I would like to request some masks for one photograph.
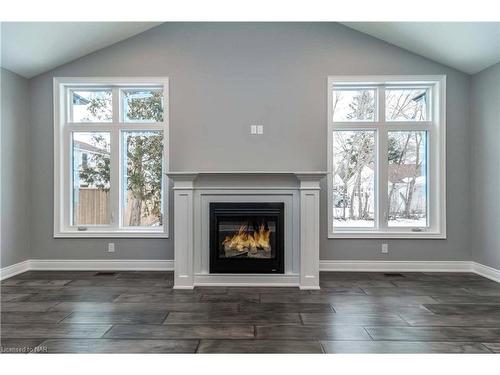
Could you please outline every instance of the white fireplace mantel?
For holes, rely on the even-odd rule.
[[[198,172],[171,172],[167,174],[173,182],[174,198],[174,289],[191,289],[196,286],[204,285],[225,286],[297,286],[303,289],[319,289],[319,202],[320,180],[327,174],[323,172],[227,171],[203,171]],[[222,202],[257,202],[272,201],[285,203],[285,274],[213,274],[208,271],[208,224],[208,204],[215,201]]]

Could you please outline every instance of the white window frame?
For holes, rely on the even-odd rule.
[[[166,173],[169,169],[169,81],[168,77],[54,77],[53,82],[54,112],[54,238],[168,238],[170,221],[168,212],[169,182]],[[162,227],[121,227],[122,177],[120,173],[122,162],[122,131],[159,130],[163,132],[163,160],[162,167],[163,205],[164,221]],[[70,139],[72,131],[102,131],[110,133],[111,147],[118,148],[118,152],[111,150],[111,180],[116,182],[112,184],[110,189],[111,199],[111,211],[114,215],[110,226],[86,226],[86,230],[79,230],[77,226],[71,226],[71,179],[72,163]],[[120,90],[128,88],[144,88],[163,86],[164,114],[163,122],[120,122],[121,110]],[[111,88],[113,95],[113,118],[111,122],[74,123],[70,121],[71,105],[71,99],[68,94],[72,88]]]
[[[328,136],[327,156],[328,178],[327,186],[328,220],[328,238],[399,238],[446,239],[446,75],[381,75],[379,76],[328,76],[327,90],[328,104],[328,118],[327,122]],[[375,228],[335,228],[333,217],[333,134],[334,130],[376,130],[375,149],[376,170],[374,179],[375,191]],[[429,187],[427,204],[428,210],[428,227],[424,228],[414,227],[388,227],[386,218],[388,196],[387,165],[387,132],[398,130],[426,130],[428,138],[428,167],[427,186]],[[396,121],[385,121],[385,86],[406,87],[428,87],[431,99],[427,111],[433,116],[427,121],[420,122]],[[377,112],[374,121],[357,121],[333,122],[333,93],[334,87],[362,88],[369,87],[378,87],[376,102]]]

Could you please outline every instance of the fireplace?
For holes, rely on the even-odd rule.
[[[284,273],[284,203],[244,203],[222,202],[210,202],[210,273]]]

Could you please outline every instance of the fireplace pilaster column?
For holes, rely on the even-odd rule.
[[[174,226],[174,289],[194,289],[194,269],[193,262],[194,230],[193,198],[194,182],[197,176],[196,174],[185,174],[173,177],[174,187],[174,216],[173,214]]]
[[[320,185],[320,181],[323,176],[322,174],[296,174],[299,181],[300,199],[300,289],[320,289],[319,282],[319,226],[320,206],[319,201]]]

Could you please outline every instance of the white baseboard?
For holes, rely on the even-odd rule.
[[[30,262],[30,270],[63,270],[86,271],[100,271],[104,270],[109,271],[173,271],[174,267],[173,260],[90,260],[48,260],[32,259]]]
[[[475,262],[471,262],[472,264],[472,268],[473,272],[479,275],[497,282],[500,283],[500,270],[491,267]]]
[[[464,261],[371,261],[321,260],[320,265],[320,271],[371,272],[472,272],[500,283],[500,270],[476,262]],[[80,271],[99,271],[103,270],[112,271],[174,271],[174,260],[69,260],[31,259],[1,269],[0,281],[30,270],[61,271],[65,270]],[[297,282],[293,277],[283,279],[283,285],[290,285]],[[246,280],[242,283],[254,284],[254,280]],[[241,278],[237,284],[242,285]],[[200,282],[206,281],[200,278]],[[225,283],[228,280],[220,280]]]
[[[31,259],[1,269],[0,280],[3,280],[24,272],[32,270],[63,271],[174,271],[174,260],[68,260],[38,259]]]
[[[30,260],[26,260],[3,268],[1,268],[0,273],[0,280],[3,280],[14,276],[21,273],[28,271],[30,268]]]
[[[473,268],[470,261],[368,261],[354,260],[350,261],[346,260],[320,260],[320,271],[340,271],[363,272],[472,272]]]

